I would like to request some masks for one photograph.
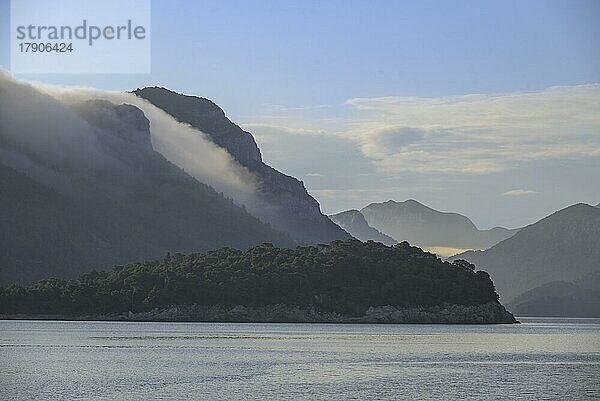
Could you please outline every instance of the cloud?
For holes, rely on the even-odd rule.
[[[272,105],[266,109],[270,111],[281,112],[307,111],[325,109],[331,106],[327,104],[319,104],[317,105],[292,106],[276,105]]]
[[[68,171],[72,176],[80,176],[84,171],[108,173],[123,167],[122,163],[104,153],[91,126],[71,109],[51,96],[41,93],[32,86],[18,81],[0,70],[0,159],[2,163],[29,174],[30,177],[56,187],[68,187],[61,174]]]
[[[324,129],[299,127],[292,125],[282,125],[263,123],[248,123],[240,125],[252,133],[256,139],[265,162],[287,174],[297,177],[318,177],[329,180],[355,180],[361,174],[368,174],[373,172],[372,162],[361,152],[356,143],[341,135],[331,134]]]
[[[328,133],[323,129],[312,129],[306,128],[272,124],[266,123],[247,123],[243,124],[240,124],[243,128],[249,131],[254,131],[258,133],[254,135],[269,136],[296,135],[325,135]]]
[[[345,142],[359,150],[381,174],[396,174],[410,172],[425,174],[484,175],[523,168],[537,161],[552,160],[577,160],[600,156],[600,84],[554,87],[534,92],[490,94],[474,94],[457,96],[424,98],[399,96],[349,99],[345,103],[354,112],[324,121],[299,121],[290,116],[282,118],[275,124],[263,121],[243,125],[254,133],[261,145],[273,144],[272,149],[281,158],[291,151],[282,148],[285,144],[285,137],[304,135],[316,147],[332,138]]]
[[[202,132],[186,124],[179,122],[167,113],[148,102],[130,93],[103,91],[91,88],[54,86],[38,83],[22,83],[0,70],[0,145],[8,140],[20,149],[19,153],[9,153],[0,147],[2,160],[29,172],[36,167],[21,157],[17,161],[15,155],[25,154],[48,165],[55,164],[66,158],[78,158],[83,160],[71,164],[97,169],[94,164],[114,165],[118,162],[109,158],[96,143],[96,136],[88,123],[71,110],[70,105],[92,99],[101,99],[116,104],[131,104],[141,109],[150,122],[151,141],[154,149],[200,181],[211,186],[238,202],[252,208],[256,205],[256,176],[240,164],[224,149],[216,145]]]
[[[351,197],[366,194],[376,194],[378,199],[384,199],[380,194],[387,194],[395,192],[425,192],[440,191],[444,189],[444,188],[436,186],[418,185],[412,186],[403,186],[389,187],[391,186],[377,187],[354,188],[348,189],[315,189],[314,192],[327,197],[349,196]]]
[[[482,129],[496,126],[514,128],[571,126],[573,121],[597,124],[599,118],[596,114],[600,105],[600,84],[554,87],[541,91],[532,92],[493,94],[474,94],[457,96],[424,98],[418,97],[404,97],[356,98],[347,100],[346,104],[358,110],[374,111],[390,118],[403,117],[404,125],[433,128],[438,127],[459,129],[473,128]]]
[[[356,110],[355,117],[347,123],[347,135],[359,143],[364,154],[373,160],[380,171],[387,172],[413,171],[436,173],[484,174],[515,169],[533,161],[556,159],[580,159],[600,156],[600,84],[565,87],[553,87],[543,91],[522,93],[484,94],[431,98],[405,97],[354,98],[345,102]]]
[[[105,91],[89,88],[61,87],[43,84],[35,84],[36,88],[54,97],[65,104],[72,104],[91,99],[103,99],[115,104],[131,104],[141,109],[150,122],[151,141],[154,149],[198,180],[211,186],[242,204],[253,202],[253,194],[256,187],[256,179],[254,175],[241,165],[224,149],[214,144],[205,133],[185,123],[179,122],[167,113],[149,102],[130,93]]]
[[[425,138],[427,131],[418,128],[402,127],[389,127],[369,132],[362,136],[358,139],[365,154],[373,156],[382,157],[393,155],[408,149],[409,145],[420,142]]]
[[[600,161],[600,84],[554,87],[534,92],[467,95],[423,98],[403,96],[349,99],[344,106],[324,109],[316,119],[306,115],[299,118],[297,113],[281,113],[276,120],[268,116],[254,116],[242,126],[256,135],[265,161],[285,172],[298,177],[305,176],[307,172],[327,172],[325,177],[306,180],[307,189],[319,200],[323,211],[335,212],[390,198],[396,199],[415,198],[455,210],[463,210],[482,225],[488,227],[503,225],[514,227],[532,223],[531,216],[540,217],[569,203],[598,197],[596,189],[580,184],[592,179]],[[545,196],[498,196],[510,188],[534,188]],[[510,218],[489,211],[511,208],[516,198],[528,203],[513,210]],[[556,188],[570,188],[569,194]]]
[[[516,189],[514,190],[510,190],[503,193],[503,195],[508,196],[513,196],[513,197],[517,196],[521,196],[534,195],[539,194],[539,192],[534,190]]]

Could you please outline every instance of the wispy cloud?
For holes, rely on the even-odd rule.
[[[284,125],[264,123],[242,123],[241,126],[245,129],[251,131],[256,135],[269,136],[296,135],[325,135],[326,131],[323,129],[314,129]]]
[[[520,168],[534,161],[560,159],[580,159],[600,156],[600,84],[586,85],[554,87],[535,92],[467,95],[429,98],[400,96],[350,99],[344,103],[355,111],[344,118],[337,116],[319,126],[315,121],[299,121],[291,117],[283,119],[274,124],[264,121],[242,125],[252,131],[262,143],[284,135],[310,135],[318,137],[331,136],[353,143],[382,173],[399,173],[409,171],[421,173],[486,174]]]
[[[347,100],[347,104],[359,110],[378,112],[382,116],[392,119],[402,117],[403,125],[434,129],[438,128],[455,129],[500,127],[517,128],[545,128],[559,126],[571,126],[573,122],[598,124],[599,119],[597,113],[600,102],[600,84],[552,87],[542,91],[493,94],[475,94],[458,96],[425,98],[417,97],[403,97],[355,98]]]
[[[129,104],[140,108],[150,123],[150,131],[153,148],[173,163],[182,168],[190,175],[224,193],[238,202],[250,206],[254,201],[254,192],[256,188],[256,176],[246,168],[238,163],[225,149],[216,145],[201,131],[178,121],[164,111],[149,102],[131,93],[97,90],[93,88],[51,85],[35,82],[30,84],[35,90],[48,95],[54,98],[64,105],[70,105],[89,100],[105,100],[115,104]],[[15,80],[0,71],[0,81]]]
[[[324,175],[320,173],[307,173],[304,175],[311,177],[324,177]]]
[[[314,192],[327,197],[351,196],[349,197],[366,194],[376,194],[380,199],[380,194],[386,194],[394,192],[427,192],[444,190],[443,187],[422,185],[420,186],[413,186],[391,187],[387,186],[383,187],[354,188],[348,189],[315,189]]]
[[[262,116],[241,125],[256,135],[265,159],[281,169],[299,177],[313,172],[327,172],[325,177],[308,180],[309,191],[317,197],[324,210],[336,211],[390,198],[397,199],[415,198],[434,203],[443,199],[449,209],[458,210],[473,199],[485,199],[486,207],[494,209],[506,207],[517,198],[528,203],[528,209],[520,208],[521,220],[492,221],[489,211],[478,215],[484,226],[504,225],[513,226],[528,224],[532,212],[536,217],[541,204],[549,211],[565,205],[557,202],[556,188],[572,188],[569,199],[577,202],[584,192],[577,189],[581,182],[588,179],[600,161],[600,83],[566,87],[554,87],[535,92],[467,95],[435,98],[407,97],[353,98],[345,102],[345,106],[327,108],[321,114],[322,118],[298,117],[298,113],[281,113],[282,119],[272,120]],[[534,191],[545,194],[543,198],[527,191]]]
[[[503,193],[503,195],[516,197],[521,196],[534,195],[539,194],[539,192],[534,190],[522,189],[516,189],[514,190],[510,190]]]
[[[275,105],[270,106],[266,109],[270,111],[281,112],[305,111],[325,109],[331,106],[327,104],[319,104],[317,105],[307,105],[295,106]]]
[[[409,149],[410,145],[423,141],[428,133],[427,131],[417,128],[401,127],[391,127],[375,130],[365,135],[361,135],[359,139],[364,153],[367,155],[377,155],[383,157],[396,154]]]
[[[380,170],[389,172],[404,171],[480,174],[508,170],[536,160],[561,159],[577,159],[600,156],[600,84],[566,87],[553,87],[543,91],[522,93],[466,95],[462,96],[431,98],[407,97],[355,98],[345,102],[358,111],[358,117],[347,123],[349,136],[358,141],[364,154],[373,160]]]

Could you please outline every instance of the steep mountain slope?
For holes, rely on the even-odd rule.
[[[259,181],[259,201],[257,205],[246,205],[251,212],[277,229],[287,233],[299,243],[310,243],[329,242],[336,239],[347,239],[351,236],[322,214],[318,202],[308,194],[302,182],[278,171],[264,163],[259,149],[252,135],[229,120],[222,109],[208,99],[180,94],[160,87],[147,87],[133,92],[171,115],[181,122],[185,122],[207,134],[213,142],[224,148],[240,163],[256,175]]]
[[[371,240],[382,243],[386,245],[392,245],[398,243],[394,239],[384,234],[368,225],[363,215],[357,210],[349,210],[333,215],[329,215],[330,219],[356,238],[362,241],[366,241]]]
[[[554,316],[577,317],[600,317],[600,272],[596,272],[581,279],[574,282],[554,281],[527,291],[514,299],[508,306],[512,312],[521,316]]]
[[[47,276],[55,275],[74,276],[78,266],[96,266],[109,265],[111,260],[118,260],[118,252],[102,239],[103,234],[97,231],[84,210],[78,209],[75,204],[51,189],[39,184],[26,175],[0,163],[0,224],[2,228],[0,246],[0,254],[2,258],[0,265],[0,283],[18,282],[23,283]]]
[[[152,149],[148,121],[139,108],[128,105],[116,105],[103,101],[91,101],[76,105],[71,109],[25,85],[2,80],[0,88],[0,216],[3,228],[0,246],[0,282],[28,282],[52,275],[70,277],[95,268],[108,268],[111,264],[161,257],[167,252],[186,252],[206,250],[224,246],[243,248],[266,242],[289,246],[294,245],[289,238],[260,221],[208,186],[197,181]],[[30,111],[22,116],[24,107]]]
[[[478,230],[471,220],[464,216],[456,213],[441,212],[428,207],[414,200],[408,200],[404,202],[389,201],[382,203],[373,203],[367,206],[360,211],[364,216],[368,224],[398,241],[406,241],[419,246],[428,248],[441,247],[464,249],[484,249],[497,243],[513,235],[517,231],[498,227],[490,230]]]
[[[529,226],[525,227],[512,237],[484,251],[469,251],[454,257],[468,260],[479,268],[489,272],[502,299],[509,301],[525,291],[552,281],[570,281],[598,270],[600,266],[600,209],[584,204],[576,204],[554,213]]]

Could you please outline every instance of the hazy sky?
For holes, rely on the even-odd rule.
[[[152,6],[152,73],[148,75],[33,75],[17,77],[59,84],[92,86],[103,89],[128,89],[154,84],[210,98],[224,108],[229,117],[256,135],[265,161],[303,181],[327,213],[362,207],[373,201],[416,199],[439,210],[457,211],[471,217],[482,229],[496,225],[521,226],[574,202],[599,203],[600,195],[600,1],[409,1],[247,1],[153,1]],[[9,67],[9,0],[0,0],[0,65]]]

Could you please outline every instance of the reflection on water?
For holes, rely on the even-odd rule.
[[[522,325],[488,325],[484,326],[432,325],[245,324],[0,321],[0,399],[87,399],[91,400],[186,399],[358,399],[591,399],[600,397],[600,319],[533,319],[521,318]]]

